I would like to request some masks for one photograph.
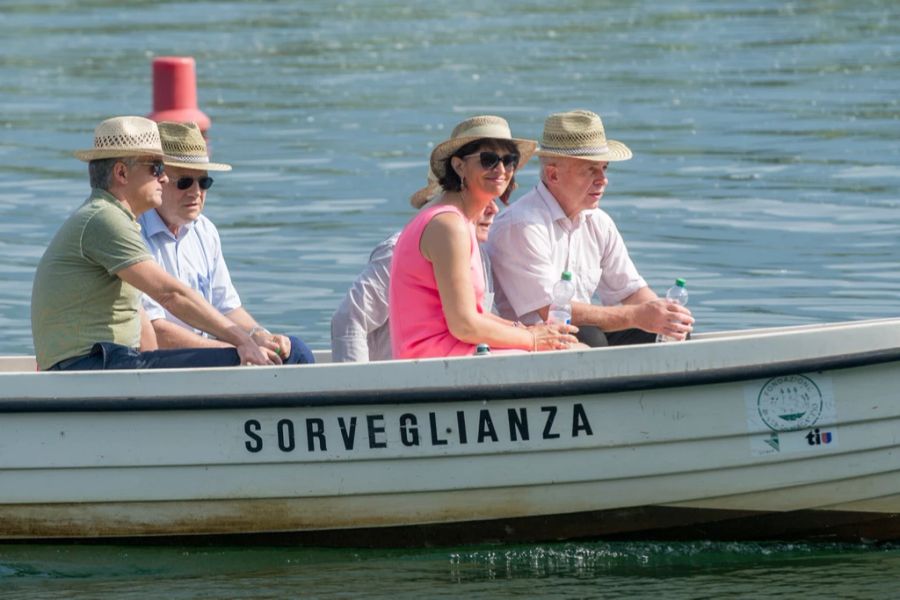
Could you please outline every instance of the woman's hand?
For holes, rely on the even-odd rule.
[[[553,323],[544,323],[530,326],[526,329],[532,334],[534,345],[532,351],[563,350],[574,348],[588,348],[580,343],[573,333],[578,333],[578,328],[572,325]]]

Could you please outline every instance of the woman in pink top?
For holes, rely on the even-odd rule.
[[[473,354],[477,343],[487,343],[493,350],[514,349],[525,351],[563,349],[577,344],[572,325],[543,324],[526,328],[483,311],[484,277],[474,225],[489,204],[497,197],[506,202],[514,186],[514,174],[517,167],[527,162],[536,148],[536,142],[512,138],[507,121],[495,115],[469,118],[455,128],[450,139],[438,145],[431,154],[431,168],[444,192],[440,197],[418,213],[403,230],[395,248],[390,277],[390,327],[394,358],[422,358]]]

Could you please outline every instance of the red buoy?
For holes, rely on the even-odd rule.
[[[195,60],[191,57],[158,57],[153,60],[153,111],[147,116],[155,121],[195,122],[202,131],[206,132],[211,125],[210,119],[197,107]]]

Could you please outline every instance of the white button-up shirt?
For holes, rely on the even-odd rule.
[[[196,291],[220,312],[225,314],[241,306],[241,301],[233,285],[221,249],[221,243],[217,229],[209,219],[201,215],[193,222],[181,227],[177,238],[166,226],[154,208],[140,215],[139,221],[143,238],[155,260],[169,273]],[[143,300],[144,309],[151,320],[164,318],[200,335],[207,334],[193,328],[170,313],[145,294]]]
[[[565,270],[571,271],[576,290],[573,301],[589,304],[596,293],[604,306],[616,305],[646,285],[630,258],[623,240],[611,217],[599,208],[582,211],[572,219],[568,218],[546,186],[541,181],[536,187],[495,218],[486,246],[492,262],[496,290],[495,303],[500,316],[530,324],[542,321],[536,310],[551,304],[553,287]]]
[[[351,286],[332,318],[331,329],[332,361],[337,362],[360,362],[386,360],[393,358],[390,335],[388,298],[389,294],[391,261],[400,231],[377,245],[370,255],[369,262]],[[481,250],[486,282],[484,301],[484,311],[491,311],[493,299],[493,286],[490,264],[487,253]]]

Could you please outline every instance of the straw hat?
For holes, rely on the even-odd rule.
[[[439,181],[445,174],[445,161],[460,148],[466,144],[483,138],[508,140],[516,144],[520,157],[517,169],[521,169],[534,153],[538,143],[533,140],[513,138],[507,121],[501,117],[485,115],[470,118],[458,124],[453,130],[450,138],[436,146],[431,153],[430,166],[427,185],[413,194],[410,198],[411,205],[416,208],[421,208],[430,199],[442,190]]]
[[[546,119],[539,150],[535,153],[539,156],[548,156],[569,157],[592,161],[623,161],[632,158],[632,152],[626,145],[618,141],[607,139],[601,119],[596,113],[584,110],[575,110],[567,112],[552,114]]]
[[[443,190],[433,170],[429,168],[426,187],[419,190],[410,197],[410,203],[415,209],[420,209],[434,197],[443,191]]]
[[[75,151],[74,156],[80,160],[88,162],[94,160],[134,156],[156,156],[160,157],[164,155],[157,126],[154,121],[139,116],[123,116],[106,119],[96,127],[94,134],[94,145],[91,149]]]
[[[487,138],[509,140],[515,143],[520,154],[519,169],[531,158],[538,144],[533,140],[512,138],[510,129],[506,120],[497,116],[484,115],[470,118],[458,124],[453,130],[450,138],[436,146],[431,153],[430,164],[431,168],[438,180],[445,176],[445,161],[464,145],[482,138]]]
[[[198,125],[194,123],[181,123],[164,121],[158,124],[163,149],[165,153],[164,164],[168,166],[197,170],[218,171],[229,171],[233,168],[227,164],[209,162],[206,142]]]

